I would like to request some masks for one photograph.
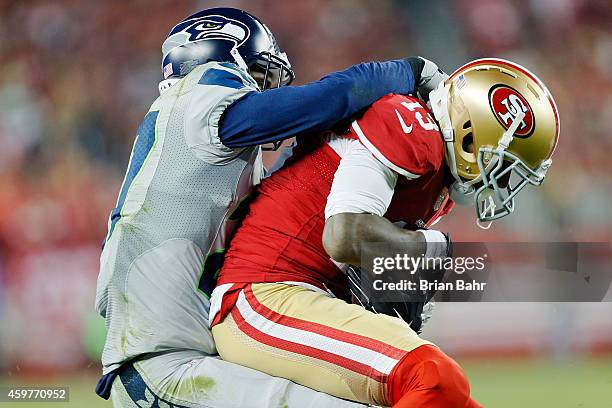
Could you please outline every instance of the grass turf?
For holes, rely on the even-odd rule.
[[[470,360],[460,361],[471,382],[473,396],[486,407],[499,408],[549,408],[612,408],[612,357],[563,361],[539,360]]]
[[[501,359],[465,359],[459,361],[467,373],[472,385],[472,392],[479,402],[488,408],[612,408],[612,357],[604,357],[557,362],[549,360]],[[78,375],[40,380],[12,376],[0,378],[0,385],[42,386],[65,385],[70,386],[70,403],[0,403],[0,407],[34,408],[46,406],[57,408],[68,408],[85,407],[96,408],[111,407],[111,403],[98,398],[93,391],[97,378],[94,373],[88,372]]]

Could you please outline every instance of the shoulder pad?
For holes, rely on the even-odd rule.
[[[243,150],[226,147],[219,138],[219,125],[222,115],[230,105],[250,92],[257,92],[258,88],[254,80],[244,71],[234,64],[213,62],[202,65],[188,74],[184,80],[188,82],[183,92],[192,92],[185,113],[185,131],[186,143],[199,158],[211,164],[223,164],[235,158]]]
[[[380,99],[371,106],[360,119],[353,122],[351,131],[374,156],[394,171],[411,179],[415,179],[429,171],[439,168],[444,156],[443,141],[437,125],[423,101],[413,97],[394,94],[389,94]]]
[[[257,89],[258,87],[254,79],[246,72],[241,68],[234,64],[225,62],[221,63],[216,62],[207,64],[198,82],[199,85],[216,86],[227,87],[225,88],[241,89],[247,87]]]

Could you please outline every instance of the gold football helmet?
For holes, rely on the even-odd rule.
[[[432,110],[439,124],[446,146],[446,161],[455,180],[451,188],[451,195],[455,201],[473,200],[476,206],[478,222],[489,222],[507,215],[514,211],[514,198],[527,184],[541,185],[552,162],[551,158],[558,140],[560,123],[557,107],[549,91],[536,76],[518,64],[499,59],[479,59],[462,66],[430,93]]]

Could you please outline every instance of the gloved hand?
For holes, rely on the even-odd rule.
[[[378,301],[367,296],[368,288],[372,288],[372,275],[358,267],[350,265],[346,271],[348,278],[353,303],[358,304],[373,312],[400,318],[407,322],[415,332],[420,333],[423,325],[431,316],[433,309],[432,299],[437,290],[430,290],[411,292],[397,292],[398,301]],[[440,231],[421,229],[417,230],[424,235],[427,245],[425,257],[430,258],[440,258],[452,257],[452,242],[449,234],[445,234]],[[411,279],[415,281],[426,280],[430,282],[442,282],[448,272],[443,269],[429,269],[427,270],[419,270]]]
[[[443,233],[439,231],[431,229],[423,229],[416,230],[424,236],[427,246],[425,257],[429,258],[448,257],[452,257],[452,241],[449,233]]]
[[[414,77],[415,78],[416,90],[420,98],[426,102],[429,100],[429,93],[437,87],[442,82],[448,78],[449,76],[441,70],[438,67],[435,63],[422,57],[410,57],[405,60],[411,65]]]
[[[370,298],[366,293],[368,285],[371,287],[371,276],[367,271],[363,271],[358,267],[350,265],[346,271],[349,281],[349,286],[352,296],[352,303],[363,306],[366,310],[399,318],[407,322],[416,333],[421,333],[422,325],[432,316],[433,306],[431,299],[436,291],[430,291],[414,293],[397,292],[398,297],[397,301],[380,301]],[[443,275],[438,273],[437,276],[442,279]],[[414,301],[417,297],[421,301]]]

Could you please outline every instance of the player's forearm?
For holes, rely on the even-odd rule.
[[[425,253],[427,249],[427,244],[424,234],[399,228],[383,217],[370,214],[360,214],[342,213],[331,216],[326,222],[323,234],[323,244],[329,256],[337,262],[361,266],[362,251],[367,251],[369,245],[384,243],[390,252],[404,253],[416,257]]]
[[[388,93],[408,94],[415,90],[415,80],[414,65],[407,60],[396,60],[385,62],[374,62],[359,64],[342,71],[330,74],[318,81],[302,86],[283,87],[258,93],[250,93],[227,108],[222,118],[219,134],[221,140],[227,147],[243,147],[268,143],[310,133],[317,133],[328,129],[336,123],[350,117]]]

